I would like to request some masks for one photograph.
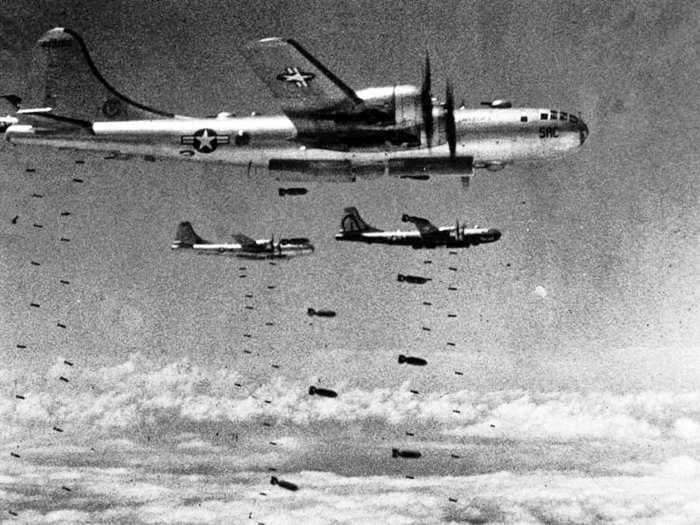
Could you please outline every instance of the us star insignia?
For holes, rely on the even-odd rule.
[[[196,131],[193,135],[181,136],[181,143],[184,145],[192,145],[199,153],[210,153],[214,151],[219,144],[229,144],[231,138],[227,135],[219,135],[214,131],[210,129],[201,129]]]
[[[287,67],[283,73],[279,74],[276,78],[281,81],[293,83],[298,87],[308,87],[308,82],[316,77],[313,73],[305,72],[296,67]]]

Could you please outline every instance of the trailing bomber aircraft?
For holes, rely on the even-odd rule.
[[[175,239],[170,249],[183,249],[192,250],[200,254],[223,255],[230,255],[242,258],[257,259],[265,259],[288,258],[294,256],[312,254],[315,248],[307,238],[280,239],[276,243],[274,239],[254,240],[242,234],[233,234],[236,243],[212,243],[201,238],[194,230],[190,222],[181,222],[178,226]]]
[[[430,61],[426,55],[422,86],[392,85],[355,91],[293,39],[267,38],[250,43],[242,50],[250,65],[279,102],[284,115],[236,117],[226,112],[207,118],[181,116],[141,104],[118,92],[98,71],[81,36],[68,28],[53,28],[37,41],[43,64],[33,77],[39,79],[32,98],[26,103],[13,94],[4,97],[16,106],[16,113],[3,120],[6,139],[13,143],[107,152],[107,158],[175,158],[269,169],[280,180],[298,181],[313,180],[350,181],[387,174],[424,180],[428,175],[460,175],[466,184],[476,167],[495,171],[517,161],[545,159],[560,155],[581,146],[589,133],[586,124],[575,113],[539,108],[513,108],[511,102],[500,100],[484,103],[486,108],[455,108],[452,88],[448,82],[443,104],[432,97]]]
[[[339,233],[335,235],[336,240],[399,245],[409,245],[415,249],[422,248],[434,248],[438,246],[453,248],[467,247],[484,243],[494,242],[500,239],[501,234],[500,230],[489,228],[467,228],[458,222],[453,226],[437,227],[425,219],[404,214],[402,218],[402,222],[412,222],[416,227],[418,231],[383,231],[369,225],[363,220],[355,207],[349,207],[344,210]]]

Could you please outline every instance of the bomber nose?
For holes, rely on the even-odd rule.
[[[499,230],[495,229],[490,229],[488,233],[494,241],[498,241],[501,237],[501,233]]]
[[[580,138],[580,144],[582,145],[585,141],[589,135],[589,131],[588,127],[583,120],[580,120],[579,126]]]

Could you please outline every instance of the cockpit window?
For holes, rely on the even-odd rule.
[[[560,115],[560,120],[564,121],[567,120],[568,114],[565,112],[561,112]]]
[[[521,116],[520,121],[522,122],[526,122],[528,121],[528,117],[526,116]]]
[[[570,115],[569,118],[570,122],[574,123],[578,123],[578,118],[576,116],[572,115]]]
[[[551,120],[557,120],[557,111],[555,110],[550,110],[551,112]]]
[[[548,120],[548,113],[541,113],[541,120]]]

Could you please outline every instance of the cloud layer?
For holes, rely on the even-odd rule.
[[[340,395],[332,399],[308,395],[308,383],[282,378],[249,378],[236,371],[202,369],[186,359],[161,364],[137,354],[117,365],[89,371],[58,361],[38,383],[24,385],[18,377],[16,389],[25,399],[7,395],[0,402],[3,441],[0,483],[3,518],[11,523],[261,523],[271,524],[380,523],[415,524],[444,523],[691,523],[700,520],[700,393],[639,392],[632,394],[530,393],[525,391],[412,393],[409,388],[360,390],[333,385]],[[418,460],[391,458],[392,446],[421,449],[423,457]],[[271,466],[279,477],[300,485],[296,493],[269,484]],[[416,438],[404,435],[407,428],[416,430]]]
[[[411,393],[407,385],[399,389],[347,390],[338,384],[339,398],[331,399],[308,395],[308,384],[279,377],[258,380],[230,370],[208,370],[194,365],[186,359],[162,365],[134,353],[126,362],[94,371],[69,367],[60,361],[48,371],[42,384],[17,388],[26,399],[7,397],[0,400],[0,417],[8,430],[56,425],[102,432],[136,429],[165,420],[193,425],[226,422],[236,424],[254,423],[263,419],[303,427],[316,424],[359,423],[371,420],[393,425],[407,423],[436,426],[446,435],[462,438],[586,440],[599,439],[626,442],[667,439],[700,444],[700,393],[641,392],[619,395],[604,393],[530,393],[523,391],[503,391],[480,393],[472,391]],[[62,375],[71,382],[58,380]]]
[[[405,524],[460,523],[586,524],[601,523],[694,523],[700,520],[700,462],[687,456],[677,456],[662,463],[648,466],[646,474],[591,477],[575,472],[565,473],[540,471],[523,474],[503,472],[463,477],[424,477],[411,480],[385,476],[345,477],[326,472],[306,471],[283,474],[285,478],[299,485],[299,491],[291,492],[269,484],[268,478],[255,473],[242,473],[226,476],[208,476],[142,473],[135,469],[84,469],[68,471],[59,476],[51,466],[20,473],[16,467],[10,470],[18,476],[14,483],[1,479],[0,486],[25,496],[33,478],[57,480],[74,488],[70,494],[55,493],[51,502],[37,497],[4,499],[19,514],[17,523],[190,523],[345,524],[393,523]]]

